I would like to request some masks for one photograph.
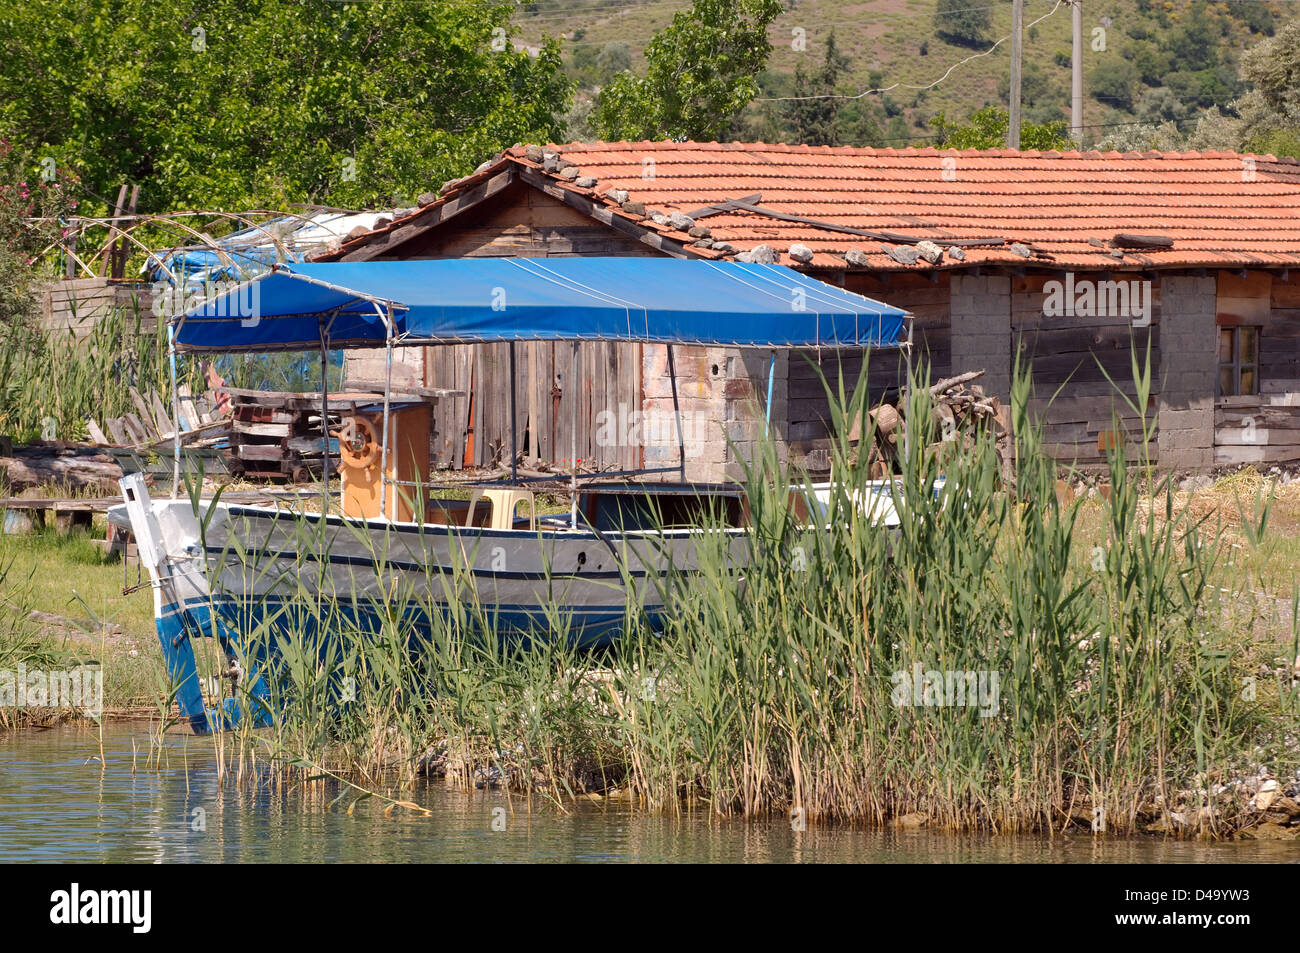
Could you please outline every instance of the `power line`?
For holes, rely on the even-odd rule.
[[[899,82],[887,87],[865,90],[856,94],[818,94],[803,96],[765,97],[755,97],[754,101],[770,102],[791,101],[805,101],[831,99],[858,100],[872,94],[888,92],[898,88],[918,90],[927,90],[935,87],[948,78],[957,68],[975,59],[990,55],[1004,42],[1010,38],[1009,34],[1001,38],[986,50],[967,57],[954,64],[938,79],[926,85],[918,85]],[[1024,26],[1025,31],[1055,14],[1066,0],[1057,0],[1052,10]]]
[[[1006,4],[989,4],[991,5],[965,7],[941,15],[937,10],[927,11],[885,11],[871,14],[876,19],[948,19],[960,13],[990,11],[1003,8]],[[518,17],[514,22],[520,26],[526,26],[533,23],[572,20],[573,14],[547,14],[531,16],[527,15]],[[683,5],[665,6],[645,5],[635,8],[650,13],[663,13],[688,9],[693,5],[688,3]],[[833,21],[817,21],[817,27],[861,25],[862,19]],[[797,8],[778,14],[777,20],[796,16],[805,11]],[[623,12],[630,9],[626,4],[614,3],[609,8],[611,12]],[[576,8],[577,12],[601,9],[597,6]],[[1026,0],[1026,5],[1035,2],[1044,3],[1048,0]],[[573,30],[587,29],[591,26],[573,27]],[[593,0],[597,5],[608,0]],[[1233,0],[1233,2],[1246,2],[1246,0]],[[1258,0],[1258,2],[1269,2],[1269,0]]]
[[[1179,120],[1147,120],[1086,124],[1080,128],[1087,129],[1101,129],[1134,126],[1147,126],[1155,128],[1167,123],[1179,126],[1191,122],[1198,122],[1198,116]],[[919,134],[915,135],[888,137],[875,139],[879,142],[909,142],[937,140],[942,138],[942,134]],[[1060,122],[1064,124],[1067,120],[1061,119]]]

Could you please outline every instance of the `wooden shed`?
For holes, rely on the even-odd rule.
[[[1133,396],[1130,355],[1150,351],[1154,380],[1147,416],[1157,433],[1158,462],[1176,469],[1300,462],[1300,286],[1289,270],[1300,265],[1300,165],[1291,160],[1223,153],[1130,154],[834,148],[740,143],[643,142],[514,147],[383,228],[350,239],[318,261],[490,256],[665,255],[687,258],[775,261],[914,313],[917,357],[937,376],[984,368],[989,389],[1007,398],[1016,355],[1033,362],[1036,410],[1052,451],[1062,462],[1099,465],[1109,444],[1137,437],[1142,423],[1115,388]],[[677,454],[663,347],[595,344],[585,347],[575,376],[565,348],[532,344],[517,348],[518,424],[528,458],[565,464],[567,400],[580,399],[579,457],[601,468],[655,465]],[[687,432],[688,475],[699,479],[734,475],[762,432],[768,355],[712,347],[679,351],[677,368]],[[509,367],[503,344],[401,352],[396,382],[465,391],[435,408],[434,459],[445,467],[498,462],[508,441],[506,389]],[[826,352],[779,355],[771,418],[780,445],[797,460],[814,462],[826,439],[826,402],[817,371],[856,378],[864,355]],[[870,359],[873,390],[895,386],[901,369],[897,352],[883,352]],[[383,356],[362,354],[350,362],[349,379],[376,380]]]

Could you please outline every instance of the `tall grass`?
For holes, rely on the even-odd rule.
[[[265,752],[301,773],[314,766],[371,782],[435,772],[462,784],[495,784],[561,799],[578,791],[618,788],[652,811],[707,810],[723,816],[791,815],[795,822],[883,823],[912,813],[946,829],[1042,832],[1078,825],[1098,831],[1132,832],[1211,780],[1240,769],[1271,725],[1265,707],[1242,698],[1243,638],[1221,622],[1218,549],[1212,533],[1175,505],[1172,486],[1128,465],[1121,447],[1112,451],[1105,545],[1083,548],[1075,532],[1081,501],[1065,503],[1057,495],[1057,470],[1028,414],[1029,375],[1018,368],[1012,394],[1018,467],[1014,488],[1002,485],[992,435],[978,435],[971,445],[941,439],[926,386],[908,387],[906,417],[912,422],[893,496],[901,524],[888,532],[863,513],[873,488],[847,436],[855,419],[870,433],[866,383],[831,399],[834,483],[824,518],[802,519],[790,499],[813,494],[806,475],[784,468],[769,443],[747,469],[748,558],[739,564],[720,520],[701,536],[695,570],[670,569],[659,582],[674,605],[661,634],[629,607],[626,635],[605,653],[578,650],[561,606],[532,638],[491,637],[493,622],[464,572],[391,582],[379,626],[364,628],[311,583],[310,561],[261,566],[235,543],[227,558],[248,574],[278,572],[293,597],[246,625],[246,666],[265,663],[277,720],[269,731],[238,730],[236,745]],[[315,525],[301,522],[296,543],[303,554],[318,551]],[[1206,811],[1184,829],[1218,831],[1223,819]]]
[[[82,337],[69,330],[47,330],[32,322],[14,322],[0,332],[0,432],[22,442],[36,440],[51,426],[58,439],[79,439],[87,435],[86,417],[93,417],[99,421],[137,411],[128,387],[135,386],[141,393],[156,392],[169,409],[171,392],[166,322],[158,321],[134,298],[129,306],[111,308],[97,321],[83,315]],[[185,381],[200,391],[197,366],[192,362],[184,366]]]
[[[44,669],[57,662],[60,654],[51,648],[30,615],[33,601],[31,579],[20,574],[12,558],[0,563],[0,675],[16,688],[18,674],[23,668]],[[35,718],[57,717],[60,713],[48,711],[35,711],[20,706],[15,708],[0,704],[0,732],[8,731],[28,723]]]

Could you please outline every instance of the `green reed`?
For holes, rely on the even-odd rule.
[[[783,466],[770,442],[746,470],[749,528],[730,532],[718,515],[705,521],[694,567],[670,567],[656,583],[674,606],[660,634],[630,605],[625,636],[605,653],[578,649],[562,604],[528,637],[499,633],[470,576],[473,536],[451,572],[389,578],[379,592],[325,592],[312,571],[318,554],[350,536],[330,539],[319,523],[286,517],[291,535],[276,548],[300,555],[262,564],[233,541],[223,563],[250,580],[280,578],[291,597],[261,607],[262,624],[247,626],[246,669],[267,653],[279,661],[264,668],[279,718],[266,732],[240,728],[241,743],[262,745],[296,772],[312,764],[374,783],[428,771],[464,785],[493,784],[554,797],[619,788],[648,809],[753,816],[788,813],[795,823],[854,822],[876,824],[919,811],[936,827],[1045,832],[1081,823],[1098,831],[1129,832],[1184,791],[1243,767],[1251,748],[1275,728],[1265,706],[1242,699],[1245,637],[1223,623],[1222,570],[1215,535],[1176,505],[1169,482],[1129,466],[1121,446],[1109,458],[1110,498],[1100,504],[1064,503],[1057,495],[1058,466],[1042,450],[1040,433],[1027,414],[1030,374],[1017,367],[1012,396],[1017,466],[1014,486],[1004,485],[992,435],[945,442],[924,381],[907,389],[908,434],[897,482],[874,486],[847,436],[855,419],[870,436],[867,387],[831,387],[832,482],[820,511],[807,475]],[[1076,525],[1083,505],[1105,506],[1106,538],[1093,547],[1083,544]],[[340,595],[382,608],[378,626],[362,626],[338,603]],[[648,559],[663,542],[654,532],[617,537]],[[870,499],[892,502],[900,523],[887,531],[871,517]],[[376,565],[402,545],[393,539],[370,549]]]
[[[96,320],[74,314],[72,324],[82,326],[80,335],[70,330],[49,330],[19,321],[0,331],[0,432],[23,442],[39,439],[51,420],[57,439],[77,439],[86,436],[86,417],[94,417],[102,425],[105,419],[137,411],[129,390],[132,385],[142,393],[154,390],[169,408],[171,391],[167,329],[134,296],[129,305],[111,308]],[[197,365],[193,361],[181,366],[182,381],[201,391]]]

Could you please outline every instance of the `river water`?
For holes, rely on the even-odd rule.
[[[871,832],[847,829],[794,831],[788,822],[718,822],[705,815],[678,819],[648,816],[615,801],[525,805],[498,792],[457,793],[435,782],[402,795],[430,810],[428,818],[399,810],[385,817],[381,801],[364,801],[349,815],[345,804],[330,806],[331,794],[240,789],[230,780],[220,782],[211,743],[185,735],[167,736],[167,757],[160,768],[144,768],[149,748],[147,724],[108,725],[103,738],[104,765],[101,771],[99,734],[87,729],[65,727],[0,736],[0,861],[217,862],[622,862],[1083,862],[1190,863],[1300,860],[1298,847],[1265,842],[1210,844],[1145,839],[1106,841],[1084,836],[1055,838],[959,836],[924,832]]]

